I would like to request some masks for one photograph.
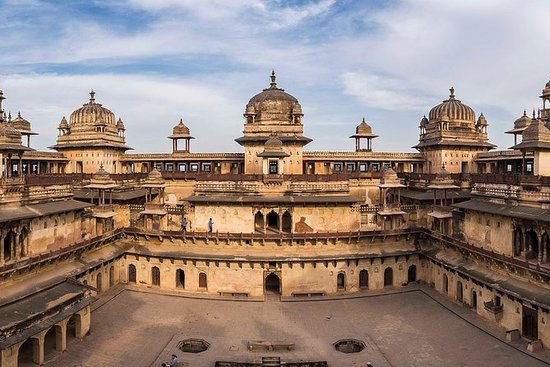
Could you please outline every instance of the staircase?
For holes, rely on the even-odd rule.
[[[281,362],[280,357],[262,357],[262,362],[261,366],[264,367],[281,367]]]

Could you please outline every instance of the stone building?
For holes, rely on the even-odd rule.
[[[309,151],[304,149],[311,140],[302,134],[307,118],[298,100],[277,86],[275,72],[268,87],[251,98],[244,108],[243,135],[235,140],[243,147],[243,153],[194,153],[190,148],[191,129],[180,120],[168,138],[173,141],[171,152],[151,154],[127,153],[123,122],[95,100],[94,91],[88,103],[61,120],[54,152],[37,152],[30,147],[31,124],[19,115],[16,119],[3,118],[3,108],[0,103],[0,153],[2,160],[0,187],[0,367],[13,367],[26,360],[41,365],[48,357],[48,346],[65,351],[68,338],[84,338],[92,323],[91,305],[114,285],[156,289],[194,297],[263,299],[268,292],[277,294],[283,299],[367,294],[374,290],[403,287],[412,282],[422,282],[503,328],[510,340],[523,337],[533,352],[550,344],[548,315],[550,308],[550,209],[546,206],[550,196],[550,105],[550,82],[543,88],[541,112],[528,119],[525,114],[513,124],[514,144],[510,150],[496,151],[488,139],[486,117],[456,99],[454,92],[421,120],[418,153],[387,153],[373,150],[375,123],[360,122],[354,131],[355,149],[348,151]],[[184,232],[181,227],[183,217],[188,222]]]

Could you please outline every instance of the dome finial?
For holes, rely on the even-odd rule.
[[[536,118],[536,113],[535,108],[533,108],[532,117],[533,120],[537,119]]]
[[[454,91],[455,91],[454,87],[452,87],[448,90],[450,90],[450,96],[448,97],[453,98],[455,97]]]
[[[362,122],[363,123],[365,123],[365,118],[363,115]]]
[[[527,117],[526,110],[525,108],[524,111],[524,112],[523,116],[526,117]]]
[[[93,89],[90,92],[90,103],[95,103],[95,93]]]
[[[271,80],[270,87],[272,88],[276,88],[276,77],[274,69],[272,69]]]

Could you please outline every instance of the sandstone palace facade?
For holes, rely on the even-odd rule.
[[[171,131],[172,152],[163,154],[134,154],[126,143],[124,122],[98,102],[92,90],[89,101],[60,122],[53,151],[35,151],[30,143],[36,133],[22,115],[6,115],[0,94],[0,367],[16,367],[22,358],[31,358],[37,365],[45,362],[48,342],[63,352],[69,338],[84,338],[93,323],[91,307],[112,286],[146,287],[191,297],[263,299],[266,292],[278,293],[282,299],[335,297],[364,293],[420,281],[501,327],[510,340],[525,337],[532,352],[550,345],[550,81],[543,87],[541,109],[530,117],[525,113],[513,123],[511,149],[496,151],[489,141],[486,117],[458,100],[452,87],[448,98],[430,110],[420,121],[417,153],[387,153],[374,150],[375,132],[364,119],[350,134],[356,149],[348,151],[307,151],[311,139],[303,134],[304,112],[298,100],[279,87],[273,72],[269,86],[251,98],[244,108],[243,134],[235,139],[242,147],[242,153],[193,153],[191,130],[181,120]],[[180,228],[185,217],[186,231]]]

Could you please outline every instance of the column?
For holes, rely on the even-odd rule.
[[[55,329],[56,337],[56,344],[55,349],[60,352],[66,351],[67,347],[67,326],[69,318],[64,320],[54,325]]]
[[[39,365],[43,365],[44,363],[44,343],[45,335],[47,331],[43,331],[38,334],[32,337],[33,341],[33,362]]]
[[[541,235],[537,233],[537,237],[539,246],[538,247],[538,251],[537,258],[539,263],[542,263],[543,261],[543,246],[542,239]]]
[[[75,322],[75,331],[76,337],[81,339],[90,331],[91,321],[91,317],[90,306],[88,306],[77,313],[78,317],[77,315]]]
[[[4,262],[4,246],[5,232],[3,229],[0,233],[0,262]]]

